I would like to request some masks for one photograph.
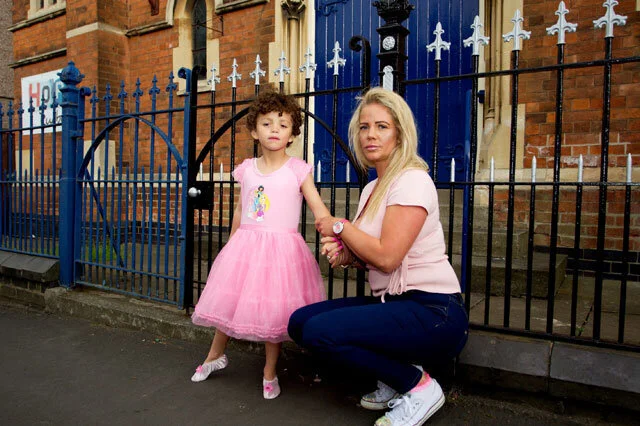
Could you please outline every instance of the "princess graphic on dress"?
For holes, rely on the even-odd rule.
[[[268,197],[264,192],[264,188],[261,184],[257,189],[253,190],[252,195],[252,203],[247,214],[248,217],[255,220],[259,222],[263,221],[265,213],[269,210],[270,206],[270,201]]]

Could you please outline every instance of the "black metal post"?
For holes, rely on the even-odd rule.
[[[549,272],[548,276],[547,309],[547,314],[546,333],[553,333],[553,320],[556,282],[555,281],[555,275],[558,232],[559,200],[560,167],[561,149],[562,130],[563,100],[563,91],[564,69],[559,67],[557,74],[556,89],[555,133],[554,146],[554,163],[552,205],[552,212],[550,236]],[[558,65],[564,64],[564,44],[559,44],[557,52],[557,61]]]
[[[594,295],[594,312],[593,335],[594,340],[600,340],[602,304],[602,293],[603,277],[605,236],[606,232],[605,228],[606,224],[608,167],[608,155],[610,116],[611,86],[611,77],[612,65],[609,61],[612,56],[612,37],[605,37],[605,56],[606,62],[604,68],[603,97],[602,123],[601,134],[601,165],[599,199],[599,205],[597,234],[597,259]]]
[[[392,67],[393,81],[393,90],[401,95],[404,95],[405,67],[405,63],[407,59],[406,50],[406,38],[410,31],[401,23],[408,18],[411,12],[416,7],[405,0],[386,0],[384,1],[376,1],[372,4],[378,9],[378,15],[385,20],[385,24],[377,29],[380,36],[380,49],[377,55],[380,61],[379,78],[382,83],[384,68],[388,66]]]
[[[509,327],[510,317],[511,288],[512,272],[514,213],[515,180],[516,158],[517,122],[518,89],[519,75],[517,71],[519,66],[519,51],[514,49],[512,59],[512,69],[514,72],[512,76],[511,99],[511,121],[510,144],[509,169],[508,204],[507,221],[507,235],[505,259],[505,280],[504,303],[504,310],[503,323],[504,327]]]

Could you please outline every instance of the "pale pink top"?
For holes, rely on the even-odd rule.
[[[270,173],[264,174],[258,168],[255,158],[246,159],[236,168],[233,174],[235,180],[241,183],[242,211],[241,225],[254,225],[267,229],[284,229],[297,231],[298,227],[303,196],[300,188],[304,180],[314,168],[302,160],[291,156],[282,167]]]
[[[448,260],[442,226],[439,217],[439,208],[436,187],[426,171],[418,169],[411,169],[402,173],[390,187],[373,219],[365,218],[356,221],[356,227],[376,238],[380,238],[383,220],[387,206],[395,205],[424,207],[428,214],[426,220],[414,243],[398,268],[389,274],[379,271],[369,264],[369,282],[374,295],[384,297],[385,292],[392,295],[400,294],[408,290],[420,290],[435,293],[453,294],[461,291],[458,279]],[[356,218],[358,218],[376,184],[377,179],[365,186],[361,196]]]

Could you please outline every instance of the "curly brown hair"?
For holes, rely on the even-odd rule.
[[[258,116],[263,115],[273,112],[278,112],[281,117],[285,113],[290,114],[292,121],[292,136],[297,136],[301,133],[300,128],[302,125],[302,112],[300,107],[294,97],[270,90],[260,93],[250,106],[247,118],[247,126],[250,131],[256,131]],[[290,146],[292,142],[288,142],[287,146]]]

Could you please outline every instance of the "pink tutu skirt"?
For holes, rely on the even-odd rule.
[[[296,230],[266,229],[261,226],[241,225],[214,261],[205,287],[191,317],[194,324],[213,327],[234,338],[255,341],[281,342],[290,339],[287,332],[288,319],[296,309],[325,299],[324,285],[317,262],[300,234]]]

